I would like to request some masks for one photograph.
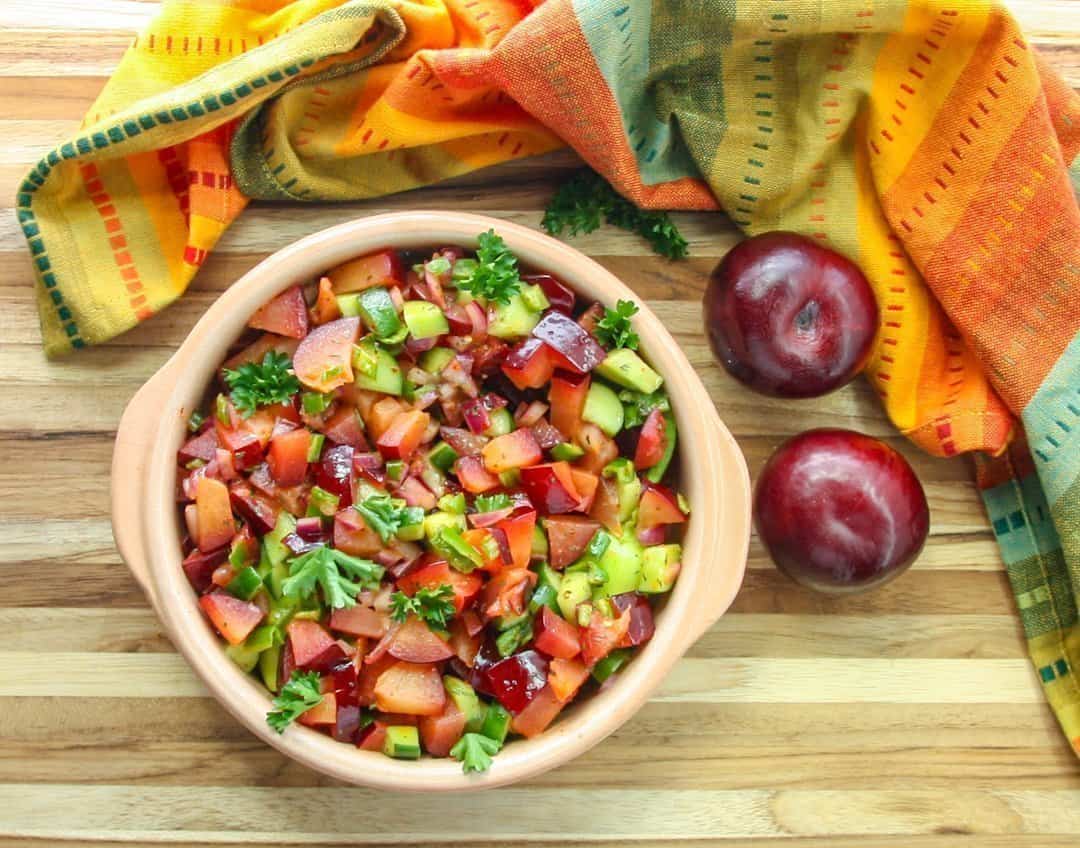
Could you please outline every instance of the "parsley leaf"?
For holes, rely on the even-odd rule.
[[[645,394],[631,390],[626,389],[620,391],[618,395],[624,406],[624,427],[629,428],[643,424],[649,413],[655,409],[659,409],[663,412],[669,412],[671,408],[669,398],[662,389],[649,394]]]
[[[476,265],[470,269],[470,273],[457,280],[457,288],[489,301],[508,304],[513,296],[520,291],[521,283],[516,257],[510,252],[503,239],[492,230],[478,235],[478,247],[476,253]]]
[[[638,307],[631,301],[619,300],[614,310],[605,308],[604,314],[597,322],[594,333],[597,338],[609,351],[619,348],[637,349],[639,344],[639,337],[632,329],[630,321],[631,317],[638,313]]]
[[[280,734],[300,715],[321,703],[323,698],[320,692],[320,675],[315,672],[302,672],[296,669],[277,697],[272,700],[273,709],[268,712],[266,718],[268,724]]]
[[[316,587],[321,588],[326,602],[333,608],[354,607],[357,594],[364,589],[373,589],[378,587],[384,572],[382,567],[369,560],[356,558],[323,545],[292,559],[289,563],[289,576],[282,584],[282,594],[306,598],[314,594]]]
[[[462,763],[463,772],[484,772],[492,765],[492,758],[501,748],[501,744],[496,740],[482,734],[470,732],[464,734],[450,751],[450,755]]]
[[[602,219],[609,224],[638,233],[648,241],[656,253],[671,259],[686,258],[688,245],[667,212],[638,209],[634,204],[617,193],[612,186],[597,173],[584,170],[574,176],[559,188],[546,209],[541,225],[549,234],[558,236],[565,232],[570,236],[592,232],[599,227]]]
[[[291,369],[291,359],[283,353],[271,350],[266,353],[261,364],[246,362],[236,370],[228,369],[224,370],[224,379],[230,390],[230,397],[243,418],[250,417],[258,407],[287,401],[300,390],[300,383]]]
[[[512,502],[507,494],[503,493],[499,493],[492,495],[477,495],[474,502],[475,509],[477,513],[481,513],[492,512],[512,506]]]
[[[383,542],[387,543],[394,534],[404,526],[415,525],[423,521],[425,511],[420,507],[409,507],[403,499],[392,498],[387,494],[373,494],[354,506],[371,529],[378,533]]]
[[[398,622],[404,622],[410,614],[415,615],[434,629],[445,630],[449,619],[453,617],[456,610],[454,602],[454,589],[449,585],[443,584],[436,587],[420,587],[412,597],[396,590],[390,597],[391,607],[391,617]]]

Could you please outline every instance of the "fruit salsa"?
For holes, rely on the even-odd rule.
[[[276,695],[266,721],[280,733],[294,720],[350,744],[397,758],[455,757],[466,771],[484,771],[509,734],[537,736],[577,697],[610,681],[654,632],[652,600],[671,590],[681,567],[679,533],[690,507],[671,485],[677,431],[661,376],[639,356],[631,319],[638,307],[620,300],[614,309],[580,302],[572,290],[550,274],[525,274],[499,235],[481,233],[475,252],[452,247],[422,253],[387,250],[346,262],[311,284],[292,286],[256,311],[206,403],[189,421],[190,436],[178,452],[178,492],[187,532],[183,569],[229,656]]]

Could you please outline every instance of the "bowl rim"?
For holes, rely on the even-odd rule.
[[[691,644],[727,609],[742,581],[749,539],[750,483],[744,458],[719,418],[704,386],[673,338],[644,301],[606,269],[568,245],[518,224],[466,213],[426,211],[383,214],[352,220],[309,235],[268,256],[230,286],[207,310],[172,357],[154,378],[153,414],[157,429],[139,436],[145,472],[139,516],[113,514],[118,543],[134,517],[147,561],[141,565],[144,587],[171,638],[214,697],[256,736],[294,759],[340,780],[378,788],[423,791],[489,788],[515,782],[563,764],[603,740],[639,709]],[[525,266],[557,275],[579,294],[611,306],[618,299],[631,299],[641,307],[633,322],[645,357],[665,378],[683,445],[679,453],[681,486],[695,509],[716,519],[687,522],[682,575],[657,616],[655,636],[608,688],[569,708],[552,727],[533,739],[510,741],[486,773],[465,775],[456,761],[447,759],[396,760],[343,743],[310,728],[294,724],[280,736],[264,722],[270,694],[226,656],[221,641],[199,610],[195,594],[183,575],[179,544],[158,544],[155,540],[180,540],[180,518],[174,502],[175,452],[183,439],[185,421],[254,309],[290,285],[310,279],[342,261],[380,249],[456,244],[474,248],[477,234],[494,227]],[[114,505],[118,479],[114,463]],[[141,564],[128,561],[137,576]]]

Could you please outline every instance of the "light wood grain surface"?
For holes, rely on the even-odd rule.
[[[472,210],[536,226],[552,187],[577,161],[562,153],[474,175],[447,185],[367,203],[309,208],[253,207],[226,236],[183,301],[116,342],[61,362],[47,362],[40,351],[30,263],[9,207],[0,222],[0,485],[0,845],[151,843],[537,845],[638,843],[776,846],[1066,846],[1080,840],[1080,767],[1061,736],[1027,660],[1007,581],[965,460],[943,461],[920,455],[895,435],[866,386],[859,383],[823,400],[793,404],[751,396],[714,365],[702,335],[699,303],[706,274],[737,238],[721,215],[679,215],[693,258],[677,265],[655,258],[635,238],[607,230],[576,242],[648,300],[674,331],[756,471],[783,437],[812,425],[842,425],[886,437],[910,458],[926,486],[932,509],[932,537],[922,559],[900,581],[867,595],[838,601],[806,593],[776,573],[754,540],[746,583],[731,612],[694,647],[651,702],[616,735],[578,761],[523,785],[480,795],[417,798],[335,785],[256,741],[209,698],[166,639],[113,546],[108,519],[109,466],[115,426],[124,404],[170,354],[205,308],[229,282],[277,247],[329,224],[386,209],[451,208]],[[133,0],[1,0],[0,16],[0,204],[9,205],[25,169],[78,122],[136,30],[155,13],[156,3]],[[1080,86],[1080,0],[1016,0],[1012,8],[1048,61],[1075,86]]]

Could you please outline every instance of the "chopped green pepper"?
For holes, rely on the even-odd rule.
[[[307,414],[312,415],[319,415],[324,412],[333,403],[333,395],[306,391],[302,393],[301,399],[303,411]]]
[[[395,482],[401,481],[403,475],[405,465],[403,461],[399,460],[391,460],[386,463],[385,470],[387,478]]]
[[[461,530],[454,526],[446,526],[429,540],[434,550],[446,559],[449,565],[461,572],[468,573],[483,565],[484,561],[483,555],[473,546],[463,539]]]
[[[632,649],[622,648],[624,649],[616,649],[597,662],[593,669],[592,674],[597,681],[602,683],[614,674],[621,670],[629,661],[632,656]]]
[[[498,701],[492,701],[489,705],[480,731],[482,735],[495,740],[501,744],[504,743],[509,730],[512,716]]]
[[[340,501],[339,496],[317,486],[313,486],[309,496],[307,515],[312,516],[331,517],[337,512]]]
[[[306,458],[309,463],[319,462],[322,452],[325,441],[325,436],[320,433],[312,434]]]
[[[195,410],[191,415],[188,422],[188,428],[190,432],[194,433],[198,431],[205,419],[205,417],[201,411]]]
[[[466,511],[466,500],[462,491],[457,493],[444,495],[439,499],[437,504],[439,509],[446,512],[460,515],[464,515]]]
[[[428,461],[436,468],[443,472],[449,472],[458,458],[458,454],[450,445],[443,441],[439,441],[429,452],[427,456]]]
[[[550,451],[552,458],[556,461],[562,461],[571,462],[584,456],[584,450],[576,444],[567,442],[563,442],[555,445]]]
[[[251,599],[263,585],[262,579],[253,567],[247,566],[236,574],[226,587],[227,591],[234,596],[246,601]]]

